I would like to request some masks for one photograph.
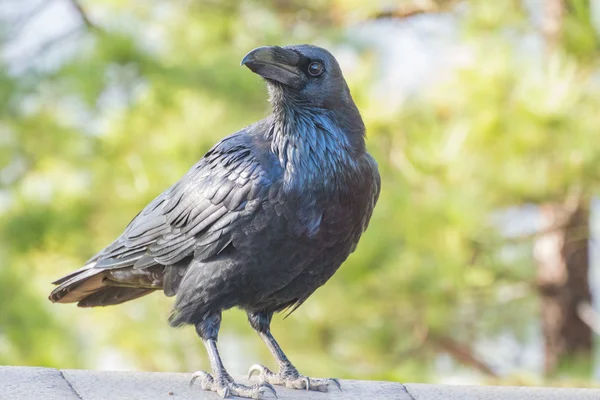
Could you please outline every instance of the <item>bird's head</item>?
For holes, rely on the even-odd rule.
[[[242,59],[241,64],[247,66],[250,70],[264,78],[267,82],[272,101],[275,103],[298,104],[316,108],[335,110],[348,107],[355,108],[348,88],[339,65],[331,53],[322,48],[310,45],[293,45],[284,47],[272,46],[266,46],[257,48],[251,51]]]

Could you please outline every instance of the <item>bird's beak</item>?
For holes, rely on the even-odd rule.
[[[251,51],[242,59],[241,64],[247,66],[250,70],[264,78],[278,82],[284,85],[296,88],[300,86],[302,82],[301,74],[298,67],[300,60],[300,56],[296,51],[275,46],[263,46],[255,49]]]

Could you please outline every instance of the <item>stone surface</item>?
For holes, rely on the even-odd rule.
[[[64,376],[83,400],[140,400],[144,399],[163,400],[187,400],[222,399],[216,393],[204,391],[198,385],[189,387],[191,374],[165,373],[116,372],[102,371],[62,370]],[[293,390],[278,386],[276,388],[279,399],[291,400],[314,399],[349,399],[371,399],[412,400],[405,391],[401,384],[389,382],[355,381],[346,380],[341,382],[343,390],[341,392],[334,388],[329,393],[322,393]],[[240,383],[251,383],[245,379],[237,378]],[[263,398],[274,398],[270,394]]]
[[[63,377],[60,371],[55,369],[32,367],[6,367],[0,366],[0,400],[29,400],[33,399],[56,400],[78,400],[79,398],[71,388],[68,383]]]
[[[168,373],[122,372],[71,370],[59,370],[47,368],[21,367],[0,367],[0,400],[31,400],[35,399],[52,400],[202,400],[216,400],[221,398],[214,393],[201,390],[199,386],[189,387],[190,374]],[[360,399],[409,400],[600,400],[600,389],[565,389],[543,388],[429,385],[425,384],[402,384],[390,382],[341,380],[343,392],[333,389],[327,393],[299,391],[276,386],[279,400],[337,399],[356,400]],[[266,394],[265,399],[274,397]]]
[[[600,400],[600,389],[578,389],[556,388],[510,387],[470,386],[433,385],[422,384],[406,384],[405,387],[414,400]]]

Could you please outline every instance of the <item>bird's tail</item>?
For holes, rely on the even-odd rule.
[[[114,280],[114,271],[101,268],[94,268],[96,263],[93,262],[74,272],[54,282],[57,286],[51,293],[49,298],[52,302],[59,303],[72,303],[77,302],[79,307],[89,307],[113,305],[122,303],[145,295],[162,288],[161,286],[151,286],[143,285],[141,288],[138,281],[134,283],[124,279]],[[131,271],[123,271],[126,275],[133,274],[138,275],[138,273]]]

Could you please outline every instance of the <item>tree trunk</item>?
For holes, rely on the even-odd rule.
[[[550,376],[560,372],[573,375],[587,374],[591,372],[592,346],[592,329],[578,316],[578,308],[592,303],[592,297],[589,286],[588,274],[589,268],[589,207],[578,199],[574,204],[547,204],[541,206],[544,234],[534,243],[534,256],[538,265],[537,280],[541,301],[542,328],[545,341],[545,373]]]
[[[562,33],[565,7],[564,0],[542,0],[544,1],[538,5],[541,7],[540,14],[539,28],[546,45],[546,51],[550,53],[554,52],[558,46]]]

